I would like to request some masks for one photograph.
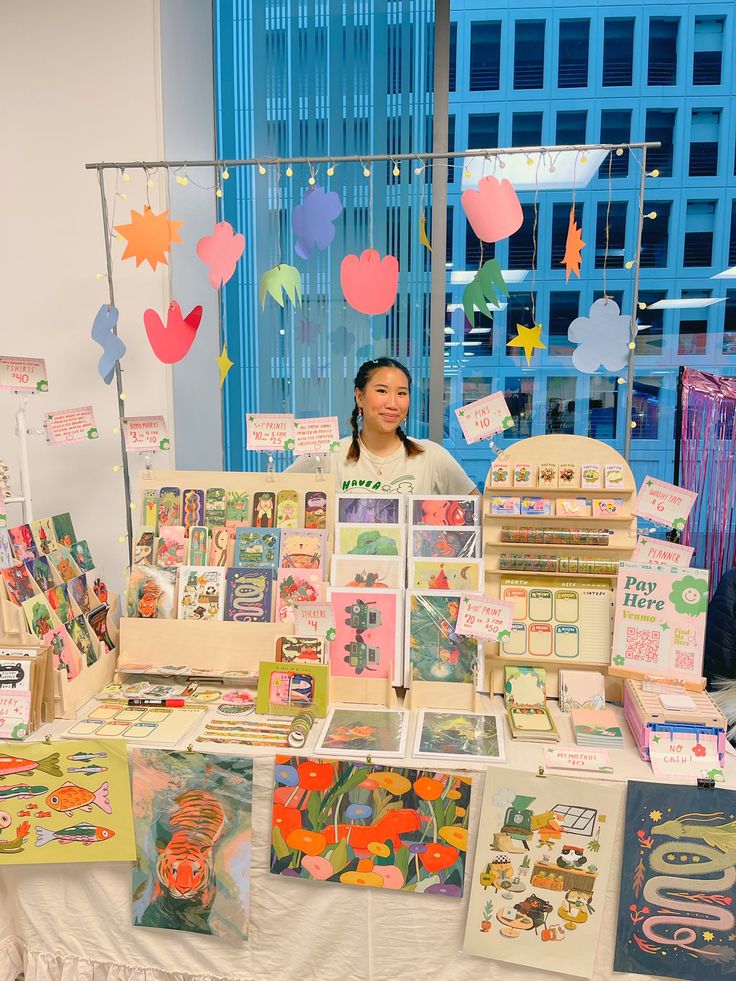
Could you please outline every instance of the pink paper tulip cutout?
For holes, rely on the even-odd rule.
[[[202,317],[203,309],[201,305],[194,307],[187,317],[183,317],[178,301],[172,301],[167,312],[167,323],[165,328],[157,311],[148,308],[144,313],[144,324],[147,336],[156,357],[165,364],[173,364],[183,359],[191,348]]]
[[[494,176],[486,176],[479,181],[477,190],[468,189],[461,195],[461,203],[468,221],[477,237],[484,242],[497,242],[510,236],[520,228],[523,222],[522,208],[515,190],[507,178],[499,182]]]
[[[374,315],[386,313],[394,303],[397,295],[399,270],[398,260],[393,255],[386,255],[382,260],[378,251],[374,249],[365,249],[359,257],[354,254],[347,254],[341,263],[340,276],[341,286],[345,297],[350,306],[363,314]]]
[[[213,288],[218,289],[228,281],[234,274],[237,262],[243,254],[245,247],[245,239],[243,235],[235,232],[232,226],[227,222],[223,221],[215,224],[212,235],[201,238],[197,244],[196,249],[197,254],[201,261],[209,267],[209,282]]]

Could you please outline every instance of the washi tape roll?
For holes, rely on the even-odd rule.
[[[298,748],[303,747],[314,722],[314,718],[311,713],[302,713],[294,717],[291,724],[287,738],[288,744],[293,747]]]

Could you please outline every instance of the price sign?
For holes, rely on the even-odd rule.
[[[49,444],[54,446],[89,440],[97,439],[99,434],[95,422],[92,406],[69,409],[48,413],[45,418],[45,425],[47,437]]]
[[[644,480],[636,500],[633,510],[636,515],[660,525],[680,531],[684,529],[688,517],[697,497],[697,493],[676,486],[647,476]]]
[[[153,450],[165,450],[170,448],[170,441],[164,416],[153,416],[125,417],[122,422],[126,452],[145,452]]]
[[[295,624],[295,636],[315,636],[324,637],[328,640],[334,639],[335,633],[335,626],[334,613],[330,603],[306,603],[298,604],[293,608]]]
[[[321,455],[339,451],[339,426],[337,417],[313,418],[295,420],[294,455],[316,454]]]
[[[609,773],[613,772],[608,751],[577,747],[544,747],[545,764],[548,768]]]
[[[478,639],[502,642],[510,637],[514,604],[509,602],[481,597],[463,595],[460,602],[457,623],[455,630],[459,635],[474,637]]]
[[[692,547],[680,545],[656,538],[639,537],[631,559],[635,562],[656,565],[689,566],[694,552]]]
[[[247,438],[247,450],[270,451],[293,450],[295,433],[294,424],[294,415],[285,413],[259,414],[250,413],[246,415]]]
[[[0,357],[0,389],[9,390],[18,390],[48,392],[47,374],[45,360],[41,359],[8,357]]]
[[[485,438],[489,438],[498,433],[513,427],[514,423],[502,392],[497,392],[455,410],[457,419],[467,443],[471,444]]]

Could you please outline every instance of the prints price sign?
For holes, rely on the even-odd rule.
[[[318,418],[300,419],[294,423],[295,431],[293,453],[297,455],[317,454],[322,455],[332,452],[336,452],[339,448],[339,426],[337,417],[322,417]]]
[[[295,435],[294,422],[294,415],[286,413],[274,413],[270,414],[263,413],[246,415],[247,437],[247,449],[258,451],[277,451],[294,449],[294,439]]]
[[[304,603],[295,605],[293,610],[295,625],[295,635],[300,637],[317,636],[333,639],[335,625],[334,612],[330,603]]]
[[[167,427],[164,416],[153,416],[125,417],[122,422],[126,452],[144,452],[150,450],[165,450],[169,448],[170,444]]]
[[[514,424],[507,404],[501,392],[497,392],[455,410],[457,419],[467,443],[470,444],[492,436],[507,429],[512,428]]]
[[[0,357],[0,389],[7,390],[17,390],[47,392],[48,388],[47,374],[45,360],[41,359],[8,357]]]
[[[462,636],[470,636],[480,639],[500,642],[510,639],[514,606],[511,602],[490,600],[483,597],[475,597],[464,595],[460,601],[457,623],[455,632]]]
[[[645,478],[635,502],[634,513],[657,524],[680,531],[684,529],[688,517],[697,497],[696,493],[647,476]]]
[[[98,439],[98,431],[96,427],[92,405],[78,408],[63,410],[47,414],[45,420],[46,433],[49,444],[54,446],[94,439]]]

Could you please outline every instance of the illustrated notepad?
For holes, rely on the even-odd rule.
[[[546,672],[543,668],[507,666],[504,670],[504,698],[512,737],[530,741],[559,741],[559,735],[546,705]]]
[[[490,768],[486,774],[463,949],[467,953],[527,967],[588,978],[593,974],[600,931],[606,915],[604,906],[613,854],[622,793],[619,787],[546,775],[543,779],[529,773]],[[657,974],[664,969],[659,961]]]

